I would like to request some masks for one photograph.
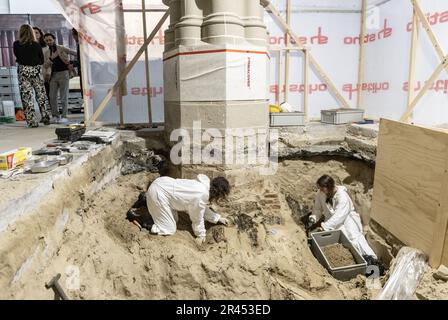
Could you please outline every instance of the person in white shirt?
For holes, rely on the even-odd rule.
[[[151,228],[151,233],[161,235],[173,235],[177,230],[178,211],[184,211],[188,213],[192,223],[192,228],[198,244],[202,244],[205,240],[206,232],[204,220],[215,224],[220,223],[228,226],[229,221],[213,211],[208,207],[211,202],[227,198],[230,192],[230,183],[223,177],[214,178],[211,182],[207,175],[199,174],[196,180],[184,179],[176,179],[166,176],[157,178],[150,186],[146,195],[147,206],[154,223]]]
[[[352,200],[347,192],[347,188],[343,186],[335,186],[335,182],[333,178],[327,175],[324,175],[318,179],[317,184],[319,190],[315,197],[314,207],[312,213],[309,217],[309,222],[315,225],[322,217],[325,221],[321,223],[321,230],[325,231],[336,230],[341,230],[347,237],[362,256],[370,256],[376,259],[378,258],[367,242],[363,234],[363,229],[360,216],[355,210]]]

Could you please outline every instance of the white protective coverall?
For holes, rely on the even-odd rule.
[[[368,244],[363,234],[363,230],[361,220],[359,215],[355,210],[353,203],[347,192],[347,188],[343,186],[336,186],[337,190],[333,198],[333,204],[327,203],[326,201],[327,197],[324,193],[320,191],[316,194],[314,208],[311,216],[317,221],[324,215],[325,219],[321,226],[325,231],[336,230],[341,230],[347,237],[361,255],[368,255],[377,258],[377,256]]]
[[[151,232],[161,235],[173,235],[176,231],[176,224],[178,220],[178,216],[177,211],[184,211],[188,213],[191,220],[194,233],[197,237],[205,237],[206,233],[204,219],[212,223],[217,223],[221,216],[208,208],[209,198],[210,180],[206,175],[198,174],[197,180],[181,179],[176,179],[169,177],[161,177],[152,182],[147,193],[147,207],[154,221]]]

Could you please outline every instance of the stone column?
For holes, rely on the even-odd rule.
[[[246,41],[258,46],[266,46],[267,36],[267,29],[263,21],[264,9],[260,4],[260,0],[245,0],[245,15],[243,18],[245,29],[245,33]]]
[[[241,6],[245,1],[237,0],[239,1],[219,0],[209,0],[204,6],[204,22],[202,26],[202,40],[210,44],[220,45],[223,44],[239,44],[244,43],[245,39],[244,23],[238,12],[241,12]]]
[[[163,0],[162,3],[170,7],[170,24],[168,28],[165,32],[165,51],[169,51],[175,47],[175,27],[176,25],[179,21],[181,17],[181,0]]]
[[[175,45],[177,46],[181,45],[186,46],[193,46],[197,45],[201,43],[201,26],[203,22],[203,13],[201,9],[197,6],[197,0],[181,0],[180,21],[176,24],[175,31]]]
[[[167,143],[174,152],[172,160],[173,174],[178,177],[193,178],[200,172],[213,176],[224,175],[231,179],[246,182],[258,177],[262,165],[257,157],[267,148],[267,135],[269,131],[269,118],[267,94],[268,76],[268,55],[266,51],[266,29],[263,24],[263,9],[258,0],[180,0],[163,0],[171,7],[171,24],[168,32],[167,47],[164,54],[164,87],[165,135]],[[187,148],[181,152],[183,161],[178,161],[179,135],[187,133],[187,137],[182,140]],[[194,156],[189,153],[191,149],[196,152]],[[207,139],[209,134],[213,135],[213,139]],[[211,140],[217,143],[210,147]],[[210,156],[213,147],[213,157]]]

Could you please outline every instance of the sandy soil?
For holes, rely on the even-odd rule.
[[[63,199],[68,212],[62,235],[48,262],[42,268],[33,268],[23,273],[20,280],[0,293],[0,298],[51,299],[54,295],[42,286],[57,273],[63,274],[60,282],[71,299],[370,299],[374,293],[366,288],[364,275],[347,282],[340,282],[331,277],[314,257],[308,247],[305,233],[298,217],[312,206],[315,180],[323,173],[329,173],[347,185],[361,213],[368,216],[373,178],[357,161],[312,161],[287,161],[280,165],[279,172],[269,180],[261,181],[233,189],[229,200],[214,207],[216,211],[221,213],[233,222],[232,226],[207,225],[207,241],[201,248],[196,245],[188,216],[180,213],[177,234],[168,237],[154,236],[142,231],[125,219],[127,210],[133,205],[140,192],[147,190],[149,184],[158,175],[145,172],[122,176],[91,197],[79,192],[76,198]],[[27,239],[26,228],[45,230],[45,221],[36,221],[18,226],[15,232],[20,234],[24,242],[31,244],[36,241],[50,243],[52,238]],[[80,290],[69,290],[68,283],[70,276],[65,271],[79,267]],[[3,264],[2,275],[11,274],[8,265]],[[433,287],[435,280],[428,279],[425,288]],[[3,261],[13,261],[18,258],[5,255]],[[67,195],[67,191],[56,188],[56,192]],[[42,209],[55,205],[49,201]]]
[[[331,267],[336,268],[347,266],[355,265],[356,261],[350,251],[341,244],[337,243],[339,244],[334,244],[323,247],[322,246],[322,250],[329,263]]]
[[[421,282],[417,288],[415,294],[417,299],[426,300],[439,300],[441,299],[448,300],[448,282],[441,280],[436,280],[433,275],[437,271],[433,269],[429,269],[425,274]]]
[[[64,231],[62,244],[47,268],[26,273],[21,280],[22,285],[14,285],[8,298],[52,298],[52,293],[43,289],[43,284],[58,272],[62,273],[61,283],[63,287],[68,276],[63,272],[70,266],[77,266],[80,271],[81,290],[66,291],[72,299],[243,299],[367,299],[369,295],[363,284],[364,279],[358,278],[346,283],[340,282],[331,277],[313,256],[307,245],[305,233],[292,219],[290,210],[284,198],[278,194],[276,186],[268,181],[260,182],[249,187],[233,190],[231,200],[214,208],[227,216],[235,223],[229,227],[209,225],[206,244],[199,248],[194,241],[189,219],[185,214],[180,214],[178,232],[173,236],[168,237],[152,236],[125,220],[126,212],[156,174],[141,173],[121,177],[91,199],[83,199],[75,214],[71,215]]]

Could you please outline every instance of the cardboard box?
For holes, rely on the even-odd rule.
[[[24,163],[27,159],[31,157],[32,153],[32,149],[30,148],[18,148],[20,149],[16,149],[5,152],[0,154],[0,170],[8,170],[13,169],[18,166]]]

